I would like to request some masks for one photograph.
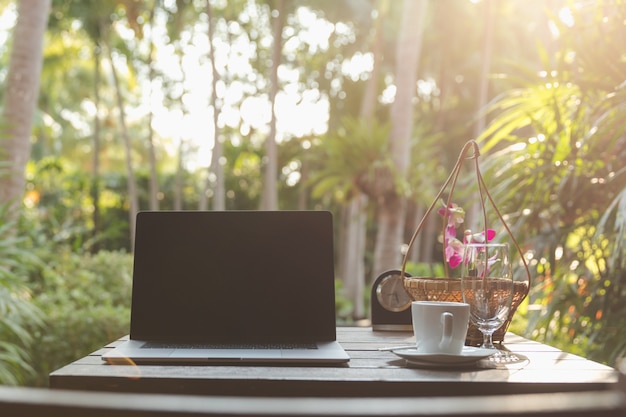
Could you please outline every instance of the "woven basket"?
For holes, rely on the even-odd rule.
[[[514,291],[511,309],[506,321],[493,335],[493,342],[501,344],[510,323],[518,307],[527,295],[530,287],[530,273],[522,251],[492,199],[481,175],[478,163],[479,150],[476,141],[468,141],[462,150],[453,171],[441,189],[416,229],[406,250],[400,276],[404,276],[404,286],[407,292],[414,301],[440,301],[463,302],[461,287],[461,280],[457,278],[449,278],[449,270],[444,258],[444,267],[446,278],[424,277],[413,277],[406,273],[406,266],[411,249],[426,220],[449,185],[451,186],[446,206],[449,207],[459,173],[465,159],[473,159],[480,196],[481,205],[485,227],[487,223],[485,207],[485,198],[489,201],[516,248],[525,269],[527,281],[514,281]],[[483,335],[474,324],[470,323],[465,344],[469,346],[480,346],[483,341]],[[473,154],[465,157],[469,150],[474,150]],[[445,220],[443,225],[445,229]]]
[[[404,285],[412,300],[417,301],[434,301],[463,302],[461,287],[461,280],[456,278],[405,277]],[[528,292],[528,285],[523,282],[516,281],[514,284],[514,292],[512,302],[512,307],[509,316],[502,326],[493,334],[493,343],[502,343],[505,334],[517,308],[526,296]],[[469,346],[480,346],[483,342],[483,336],[479,329],[474,325],[471,322],[467,334],[465,344]]]

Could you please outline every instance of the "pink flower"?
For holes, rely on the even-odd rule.
[[[446,217],[446,215],[448,220],[447,224],[449,228],[450,226],[455,234],[456,231],[456,227],[460,225],[464,222],[464,218],[465,214],[464,209],[453,203],[447,207],[443,207],[438,210],[438,212],[441,216]]]
[[[485,231],[478,233],[474,233],[472,234],[470,230],[466,230],[464,237],[464,243],[485,243]],[[487,242],[491,241],[495,236],[496,232],[492,229],[487,229]]]
[[[464,244],[455,238],[447,239],[447,243],[445,249],[445,254],[446,260],[453,269],[460,265],[463,259]]]
[[[443,207],[438,210],[438,214],[447,218],[447,224],[444,231],[444,249],[445,260],[453,270],[463,262],[464,246],[468,243],[481,243],[490,241],[495,237],[496,231],[491,229],[477,233],[473,233],[469,230],[464,231],[463,242],[456,238],[457,227],[464,223],[465,210],[454,203]]]

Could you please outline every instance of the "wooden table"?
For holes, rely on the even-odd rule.
[[[509,333],[505,337],[504,346],[523,360],[508,365],[494,364],[486,360],[481,361],[478,367],[470,369],[424,369],[408,367],[405,361],[391,352],[377,350],[382,347],[411,344],[413,334],[405,332],[374,332],[370,328],[340,327],[337,331],[339,341],[352,358],[347,365],[334,367],[272,366],[249,366],[203,365],[199,366],[109,365],[102,362],[100,355],[122,340],[113,343],[50,374],[50,387],[62,389],[181,394],[258,396],[315,396],[342,397],[401,396],[405,397],[495,395],[531,393],[593,391],[615,389],[618,379],[618,372],[612,368]]]

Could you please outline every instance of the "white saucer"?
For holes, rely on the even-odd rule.
[[[397,349],[392,351],[395,355],[407,360],[410,364],[443,367],[452,367],[462,365],[471,365],[482,359],[486,358],[495,353],[494,350],[465,346],[460,355],[440,353],[425,353],[417,352],[416,348],[411,348]]]

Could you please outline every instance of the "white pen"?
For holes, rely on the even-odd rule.
[[[386,347],[378,348],[379,351],[391,351],[395,350],[404,349],[415,348],[415,345],[405,345],[407,346],[402,346]]]

